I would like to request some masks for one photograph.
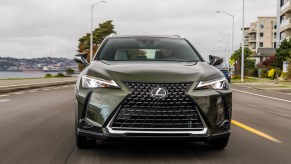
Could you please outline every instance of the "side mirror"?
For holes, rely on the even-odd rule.
[[[83,66],[88,66],[89,64],[87,61],[87,53],[82,53],[75,55],[74,60],[76,62],[85,65]]]
[[[223,58],[216,56],[209,55],[209,62],[210,60],[209,64],[213,66],[219,65],[223,63]]]

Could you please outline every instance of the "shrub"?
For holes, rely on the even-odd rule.
[[[233,76],[232,74],[232,79],[241,79],[241,76],[238,74],[234,74]]]
[[[265,69],[264,68],[261,72],[260,78],[267,78],[268,76],[268,71]]]
[[[69,77],[70,76],[75,72],[75,70],[71,68],[67,68],[69,69],[66,69],[66,73]]]
[[[275,78],[279,78],[281,76],[282,72],[283,71],[279,68],[276,68],[275,71]]]
[[[285,80],[289,79],[288,78],[288,73],[286,72],[282,72],[281,76],[279,77]]]
[[[258,68],[256,68],[252,71],[251,76],[256,77],[260,76],[258,74]]]
[[[251,59],[246,59],[245,64],[245,75],[248,76],[252,76],[252,74],[255,68],[255,60]]]
[[[268,71],[268,76],[269,78],[274,79],[275,77],[275,69],[272,69]]]
[[[45,78],[51,78],[52,76],[52,74],[48,73],[45,75]]]
[[[66,76],[62,73],[59,73],[55,76],[58,77],[63,77]]]
[[[274,56],[270,56],[272,57],[269,57],[265,60],[259,63],[258,63],[257,67],[259,68],[270,69],[273,65],[273,64],[276,59],[276,57]]]

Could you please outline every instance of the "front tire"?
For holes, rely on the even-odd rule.
[[[76,134],[76,139],[75,137],[76,141],[76,146],[80,149],[85,149],[92,148],[96,146],[96,140],[91,139],[83,136],[80,136]]]
[[[228,81],[230,84],[231,82],[231,78],[229,76]]]
[[[209,141],[208,140],[208,144],[209,148],[216,150],[223,150],[227,145],[229,140],[229,136],[225,137],[222,138],[216,139]]]

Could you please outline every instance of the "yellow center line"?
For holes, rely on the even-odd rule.
[[[272,137],[271,136],[264,133],[260,131],[250,127],[237,121],[233,120],[231,120],[231,123],[246,130],[256,134],[257,135],[258,135],[269,140],[274,141],[272,142],[282,143],[281,141]]]

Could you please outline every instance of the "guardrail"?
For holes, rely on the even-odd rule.
[[[75,80],[68,80],[64,81],[57,81],[49,82],[33,83],[26,84],[16,85],[0,86],[0,94],[5,93],[13,92],[18,91],[32,89],[47,87],[53,86],[64,85],[73,84],[77,81]]]

